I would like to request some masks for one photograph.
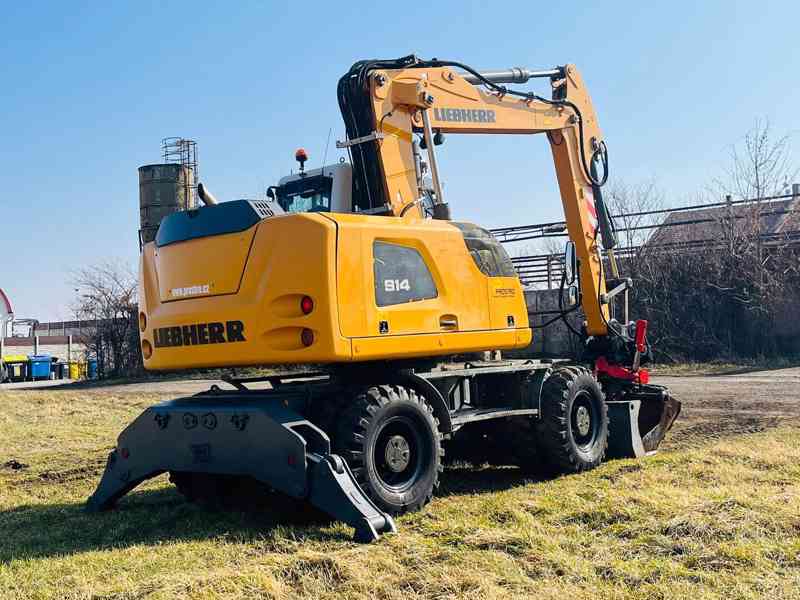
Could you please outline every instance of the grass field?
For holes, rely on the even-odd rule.
[[[445,472],[439,495],[425,511],[399,519],[400,533],[368,546],[354,544],[345,525],[290,523],[267,507],[252,513],[209,513],[185,502],[162,476],[124,498],[116,511],[99,515],[84,514],[81,507],[99,477],[107,453],[120,429],[146,406],[162,399],[162,395],[75,391],[0,391],[0,598],[119,599],[226,598],[509,598],[800,598],[800,429],[783,425],[764,432],[686,445],[672,443],[669,450],[644,461],[610,461],[591,473],[545,481],[527,481],[513,468],[451,469]]]

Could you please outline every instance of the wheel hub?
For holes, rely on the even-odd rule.
[[[406,438],[401,435],[394,435],[389,440],[386,446],[385,453],[386,463],[390,470],[396,473],[404,471],[409,465],[411,456],[410,447]]]
[[[584,406],[579,406],[576,411],[575,416],[577,429],[580,436],[585,436],[589,433],[591,425],[591,418],[588,409]]]

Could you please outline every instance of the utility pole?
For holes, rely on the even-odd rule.
[[[727,205],[728,216],[729,222],[729,251],[731,256],[733,254],[734,244],[733,238],[734,234],[734,214],[732,201],[732,197],[729,193],[725,198],[725,201]]]

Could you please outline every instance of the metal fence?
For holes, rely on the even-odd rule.
[[[612,216],[619,223],[627,223],[631,219],[645,217],[652,219],[650,223],[618,227],[616,233],[645,232],[646,241],[640,245],[618,246],[614,254],[621,259],[630,258],[645,249],[678,250],[721,247],[726,243],[720,236],[686,240],[658,240],[657,232],[676,227],[690,228],[704,224],[718,224],[723,218],[732,224],[739,220],[751,217],[754,213],[737,209],[742,206],[756,208],[758,220],[777,215],[800,214],[800,185],[794,184],[793,193],[766,197],[734,200],[729,196],[722,202],[708,203],[684,207],[625,213]],[[516,256],[511,259],[524,286],[530,287],[552,289],[559,287],[563,269],[563,255],[559,253],[544,253]],[[537,224],[497,228],[489,231],[502,243],[507,244],[526,241],[568,237],[564,220]],[[758,240],[766,246],[786,243],[800,245],[800,223],[795,228],[774,232],[769,231],[757,236]],[[666,221],[672,213],[686,213],[685,218]],[[728,210],[705,215],[699,214],[703,211],[728,208]],[[787,206],[786,200],[792,200]]]
[[[74,321],[51,322],[37,323],[35,326],[32,334],[36,336],[79,336],[94,332],[97,326],[97,321],[93,320],[76,320]]]
[[[540,255],[536,255],[512,257],[512,262],[519,275],[521,280],[524,285],[536,285],[550,289],[558,287],[563,273],[564,259],[563,255],[557,254],[544,254]]]

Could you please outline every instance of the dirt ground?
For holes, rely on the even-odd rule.
[[[706,444],[714,439],[738,434],[759,432],[786,424],[800,424],[800,367],[769,370],[753,370],[743,369],[725,374],[701,375],[655,375],[651,382],[669,387],[673,396],[682,402],[682,411],[672,431],[663,444],[662,449],[677,449]],[[210,379],[169,379],[130,383],[95,384],[45,382],[1,385],[0,390],[49,388],[53,390],[85,391],[90,393],[111,394],[155,394],[167,399],[183,394],[194,394],[208,389],[212,385],[218,385],[224,389],[232,389],[230,385],[220,380]],[[247,384],[251,388],[269,387],[264,384]]]
[[[682,412],[661,448],[666,450],[707,444],[714,439],[738,434],[757,432],[787,424],[800,424],[800,367],[744,372],[719,375],[664,376],[653,378],[653,383],[667,386],[673,395],[682,402]]]

